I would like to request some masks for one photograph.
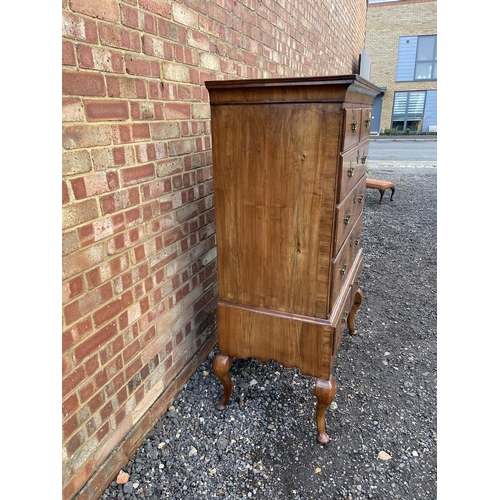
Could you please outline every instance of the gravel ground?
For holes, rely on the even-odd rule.
[[[235,360],[231,369],[233,391],[229,405],[223,413],[215,409],[223,389],[211,370],[211,362],[216,353],[216,348],[188,382],[171,407],[147,436],[135,455],[123,470],[130,475],[127,483],[119,485],[113,480],[100,499],[198,499],[205,498],[236,499],[247,498],[268,500],[287,499],[379,499],[437,499],[437,168],[397,167],[371,167],[369,176],[394,181],[396,189],[392,203],[389,190],[380,205],[378,191],[367,190],[363,232],[364,264],[361,280],[364,299],[355,319],[358,335],[344,334],[333,373],[339,385],[336,396],[326,413],[326,427],[332,441],[323,447],[316,442],[314,379],[303,375],[296,369],[287,369],[274,362],[262,363],[256,360]]]

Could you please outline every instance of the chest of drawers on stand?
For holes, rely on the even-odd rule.
[[[229,402],[232,386],[229,370],[234,357],[242,359],[255,358],[263,362],[273,359],[286,367],[296,367],[305,375],[316,377],[315,394],[317,399],[316,418],[319,443],[326,443],[330,440],[325,427],[325,413],[336,392],[336,382],[332,374],[335,359],[345,327],[354,335],[354,317],[363,297],[359,284],[362,262],[362,214],[365,197],[366,160],[368,152],[372,102],[380,89],[357,75],[253,80],[206,81],[210,97],[216,232],[218,263],[218,300],[217,311],[219,352],[212,363],[213,371],[223,385],[223,394],[218,407],[222,410]]]

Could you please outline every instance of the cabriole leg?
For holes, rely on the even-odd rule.
[[[355,295],[355,299],[347,320],[349,332],[353,335],[354,335],[358,332],[357,331],[354,326],[354,318],[357,311],[362,302],[363,298],[363,293],[361,289],[358,289]]]
[[[321,444],[329,443],[330,439],[326,432],[325,423],[325,412],[335,397],[337,386],[335,379],[331,376],[330,376],[329,380],[319,379],[316,380],[315,389],[315,395],[317,399],[316,418],[318,432],[317,441]]]
[[[232,358],[222,354],[218,354],[214,359],[212,363],[212,367],[213,371],[216,376],[221,382],[223,386],[224,391],[220,401],[217,407],[217,409],[221,410],[225,409],[230,397],[232,389],[232,382],[229,374],[229,370],[232,364]]]

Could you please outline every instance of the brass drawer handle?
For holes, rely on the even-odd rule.
[[[340,270],[340,275],[345,275],[347,268],[347,264],[344,264]]]
[[[365,127],[369,127],[371,123],[372,118],[373,117],[369,116],[365,119]]]
[[[341,320],[342,323],[346,323],[349,315],[349,311],[344,311],[344,314]]]
[[[353,119],[352,123],[351,124],[351,128],[353,132],[356,131],[356,130],[358,123],[357,121]]]
[[[351,216],[352,215],[348,213],[344,218],[343,221],[346,226],[349,222]]]
[[[349,178],[353,177],[354,172],[354,168],[352,165],[347,171],[347,175]]]
[[[364,196],[362,193],[358,198],[358,201],[360,204],[363,200]]]
[[[359,245],[360,243],[361,238],[359,237],[355,239],[355,242],[354,240],[355,245]]]
[[[368,156],[364,155],[361,157],[361,164],[363,164],[364,165],[366,161],[367,157]]]

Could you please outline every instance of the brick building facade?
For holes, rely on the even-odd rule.
[[[414,76],[405,78],[398,75],[398,62],[401,68],[402,49],[404,45],[426,36],[436,35],[437,41],[437,0],[398,0],[383,2],[369,2],[367,14],[366,50],[371,60],[371,72],[370,81],[381,88],[386,89],[381,100],[381,111],[375,132],[393,128],[394,97],[396,92],[419,92],[424,99],[427,107],[425,111],[426,116],[421,125],[423,131],[427,132],[437,126],[436,102],[437,98],[437,78],[415,80]],[[377,112],[375,103],[373,115]],[[378,118],[374,116],[374,122]]]
[[[62,320],[62,454],[63,499],[96,499],[113,479],[213,347],[216,340],[217,263],[214,218],[209,100],[204,81],[218,79],[288,77],[357,73],[358,57],[365,42],[367,0],[184,0],[62,0],[62,233],[63,245]]]

